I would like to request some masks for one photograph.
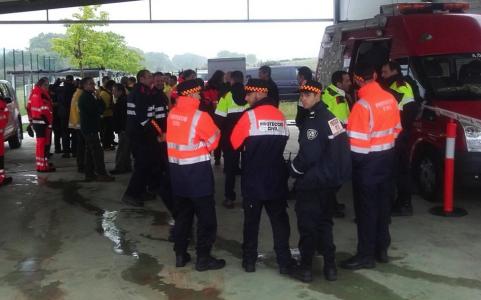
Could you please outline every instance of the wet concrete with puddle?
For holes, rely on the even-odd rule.
[[[272,238],[270,226],[265,214],[261,224],[258,269],[255,274],[244,273],[241,268],[242,212],[239,206],[232,210],[226,210],[219,204],[217,209],[219,228],[213,255],[225,258],[228,264],[224,270],[202,273],[195,272],[191,263],[184,268],[175,269],[172,245],[168,240],[170,216],[159,200],[149,203],[143,209],[127,207],[119,201],[128,181],[128,176],[119,176],[114,183],[85,183],[75,171],[74,160],[54,158],[60,172],[41,176],[32,171],[33,164],[28,158],[33,149],[32,142],[26,142],[22,150],[8,151],[7,169],[14,177],[14,184],[0,191],[0,219],[4,222],[0,228],[0,299],[207,299],[245,299],[250,297],[260,299],[382,299],[481,299],[481,262],[477,259],[481,249],[481,234],[478,229],[481,218],[481,202],[477,201],[477,191],[463,194],[461,200],[471,214],[462,219],[450,220],[433,217],[426,212],[430,205],[416,197],[416,214],[413,218],[394,219],[392,224],[393,246],[391,252],[391,264],[378,265],[376,269],[351,272],[340,270],[338,282],[328,282],[322,279],[322,257],[315,259],[315,281],[310,284],[303,284],[278,274],[275,256],[272,250]],[[348,218],[336,221],[335,234],[339,260],[346,259],[355,248],[356,238],[352,217],[350,188],[346,186],[338,197],[348,205]],[[291,204],[289,209],[292,231],[291,242],[292,252],[298,255],[294,212]],[[216,169],[218,193],[216,202],[221,203],[222,188],[221,169]],[[112,153],[107,153],[106,162],[112,161]],[[191,254],[195,252],[191,244]]]

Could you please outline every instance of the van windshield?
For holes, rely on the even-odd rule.
[[[467,54],[457,54],[421,57],[418,61],[419,72],[427,86],[428,90],[432,92],[433,96],[443,99],[450,99],[454,100],[458,99],[467,100],[481,99],[481,53],[471,53]]]

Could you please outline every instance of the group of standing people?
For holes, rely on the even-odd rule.
[[[173,84],[171,75],[140,70],[136,77],[118,84],[106,78],[97,96],[94,81],[91,77],[82,78],[72,95],[69,112],[69,125],[76,137],[78,166],[87,180],[108,181],[115,179],[106,172],[103,151],[115,147],[111,133],[114,129],[119,135],[115,169],[111,173],[131,172],[130,154],[134,159],[133,172],[122,201],[129,205],[142,206],[159,195],[175,221],[172,231],[177,268],[185,266],[191,259],[187,249],[192,237],[193,219],[197,217],[196,270],[201,271],[224,268],[226,261],[211,256],[211,250],[216,238],[217,224],[211,152],[215,154],[215,165],[220,164],[220,153],[224,154],[225,192],[223,205],[227,208],[235,207],[235,177],[241,174],[241,190],[244,215],[242,268],[247,272],[255,272],[256,267],[259,226],[263,207],[267,213],[272,227],[275,251],[280,272],[305,282],[312,281],[312,260],[317,251],[324,256],[324,275],[327,280],[337,280],[337,273],[333,235],[333,216],[343,216],[344,205],[337,202],[336,193],[346,181],[352,179],[358,239],[357,254],[340,264],[345,269],[374,268],[376,262],[389,262],[388,251],[390,243],[389,224],[391,214],[410,215],[412,210],[406,147],[412,123],[417,113],[417,106],[412,88],[404,78],[397,62],[386,62],[379,73],[373,66],[358,66],[351,75],[341,70],[332,74],[332,83],[324,89],[312,76],[312,71],[305,66],[298,69],[300,99],[296,122],[299,129],[299,152],[292,161],[286,161],[284,152],[289,136],[286,120],[279,108],[279,95],[268,66],[260,68],[258,79],[249,79],[245,85],[243,73],[239,71],[227,72],[217,71],[205,86],[193,70],[183,71],[178,84]],[[54,172],[55,168],[48,160],[53,120],[48,78],[41,78],[33,89],[28,106],[29,118],[37,138],[36,164],[38,172]],[[288,179],[291,175],[295,180],[297,226],[299,231],[300,262],[294,260],[289,249],[290,225],[287,211]],[[0,156],[0,184],[7,181],[3,171],[3,156]],[[5,107],[0,100],[0,131],[5,117]],[[394,202],[393,190],[397,190],[398,196]]]

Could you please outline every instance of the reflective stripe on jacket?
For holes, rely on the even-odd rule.
[[[401,111],[403,110],[404,105],[409,104],[407,103],[415,102],[415,99],[413,91],[411,87],[408,82],[404,81],[400,82],[399,81],[395,81],[390,85],[390,89],[391,89],[402,96],[399,102],[398,106]]]
[[[402,129],[400,121],[400,113],[397,102],[393,96],[381,88],[379,84],[375,82],[370,82],[359,90],[359,100],[355,103],[348,120],[347,129],[350,139],[351,151],[362,154],[367,154],[371,152],[378,152],[393,149],[396,138]]]
[[[176,104],[169,113],[167,120],[167,131],[166,138],[168,150],[168,156],[172,186],[174,195],[186,197],[200,197],[214,194],[214,182],[212,168],[210,162],[210,152],[217,148],[220,138],[220,131],[214,123],[208,113],[199,110],[200,101],[194,98],[183,96],[178,96]]]
[[[288,172],[284,157],[284,150],[288,139],[289,133],[285,118],[281,111],[276,108],[277,102],[275,99],[265,98],[255,104],[243,114],[233,129],[230,139],[233,149],[243,148],[242,159],[242,177],[241,186],[242,194],[245,199],[266,201],[264,200],[283,200],[287,194],[287,184]]]

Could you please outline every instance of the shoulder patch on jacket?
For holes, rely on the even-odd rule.
[[[307,139],[310,140],[314,140],[318,135],[318,131],[315,129],[308,129],[307,132]]]
[[[344,129],[341,122],[336,118],[334,118],[328,121],[328,122],[332,135],[335,136],[336,136],[344,132]]]

